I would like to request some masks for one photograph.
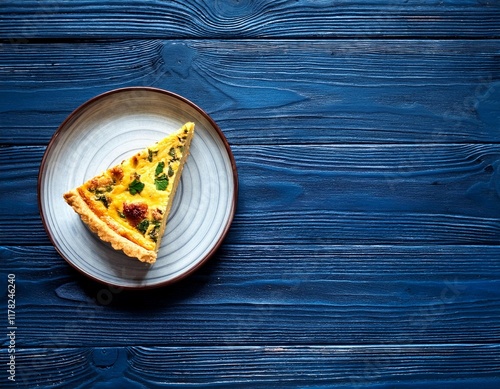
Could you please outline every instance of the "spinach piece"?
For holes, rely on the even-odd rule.
[[[149,226],[149,221],[146,219],[145,219],[141,221],[136,227],[142,234],[145,234]]]
[[[140,193],[144,188],[145,184],[141,182],[136,178],[129,184],[129,189],[128,187],[129,192],[133,195]]]
[[[165,191],[167,189],[169,182],[168,177],[164,174],[160,174],[162,175],[157,176],[154,181],[155,183],[156,189],[159,190]]]

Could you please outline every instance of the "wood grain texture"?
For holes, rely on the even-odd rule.
[[[500,142],[500,69],[498,65],[499,40],[432,40],[426,41],[366,40],[258,40],[204,40],[196,41],[129,40],[113,42],[6,44],[0,47],[2,62],[0,70],[0,140],[2,144],[31,144],[46,145],[58,126],[76,107],[98,94],[115,88],[140,85],[160,87],[185,96],[209,113],[222,129],[232,144],[405,143]]]
[[[30,242],[32,238],[36,239],[37,236],[43,239],[43,227],[40,231],[41,221],[39,214],[37,192],[37,177],[43,155],[40,148],[36,153],[32,148],[26,147],[4,147],[0,149],[0,171],[4,178],[5,190],[0,192],[0,213],[3,215],[0,230],[0,235],[7,237],[8,233],[4,235],[3,231],[11,230],[11,234],[21,236],[23,230],[25,236],[17,242],[22,243]],[[33,229],[29,228],[31,223]],[[15,164],[11,163],[16,160]]]
[[[128,37],[252,38],[285,37],[289,38],[362,36],[433,37],[439,36],[468,37],[500,37],[500,4],[496,1],[476,1],[470,0],[437,2],[432,0],[389,2],[381,0],[366,0],[354,2],[341,1],[293,0],[241,0],[200,2],[195,0],[183,1],[157,0],[137,1],[111,1],[103,2],[95,0],[76,1],[60,0],[52,2],[24,1],[4,0],[0,17],[0,36],[16,40],[28,40],[34,38],[121,38]]]
[[[0,273],[5,274],[15,269],[17,296],[18,347],[146,346],[289,345],[386,345],[405,347],[426,344],[486,343],[499,338],[500,303],[500,246],[334,246],[328,245],[260,246],[224,244],[215,257],[191,277],[171,287],[142,292],[125,291],[92,282],[76,273],[60,258],[52,247],[0,247]],[[0,286],[6,290],[6,279],[2,278]]]
[[[497,244],[500,240],[500,146],[495,144],[455,145],[429,144],[416,145],[233,146],[239,176],[240,192],[237,211],[227,240],[231,243],[269,244]],[[0,183],[5,190],[0,193],[0,244],[47,244],[48,240],[39,218],[36,193],[38,167],[45,148],[40,146],[13,146],[0,149]]]
[[[25,387],[122,388],[140,389],[173,387],[256,388],[284,387],[289,388],[328,388],[334,386],[360,387],[451,388],[463,389],[477,386],[488,389],[498,388],[499,378],[498,345],[471,345],[427,346],[417,346],[409,348],[389,347],[334,347],[322,346],[300,347],[273,345],[257,347],[148,347],[104,348],[23,349],[18,352],[18,386]],[[5,353],[0,351],[0,363],[5,364]],[[17,387],[9,384],[3,387]]]
[[[162,388],[167,387],[322,388],[499,388],[500,384],[500,1],[493,0],[326,1],[314,0],[190,0],[72,1],[2,0],[0,12],[0,291],[7,290],[7,273],[16,274],[16,387],[34,388]],[[45,148],[60,123],[84,101],[110,89],[138,85],[164,88],[189,98],[216,119],[233,148],[240,177],[240,203],[230,233],[214,257],[197,272],[180,283],[156,290],[130,292],[93,282],[70,267],[50,244],[38,213],[36,190],[38,169]],[[0,364],[6,367],[8,338],[3,335]],[[3,371],[0,386],[9,386]],[[5,291],[0,306],[6,312]]]

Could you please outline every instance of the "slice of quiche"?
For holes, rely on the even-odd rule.
[[[109,242],[114,249],[121,250],[127,255],[138,259],[143,262],[152,263],[156,262],[157,254],[184,164],[189,153],[189,148],[194,132],[194,123],[189,122],[183,125],[178,131],[137,153],[130,158],[87,181],[82,185],[65,193],[63,198],[80,216],[83,222],[105,242]]]

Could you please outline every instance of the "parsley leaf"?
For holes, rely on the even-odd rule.
[[[149,221],[146,219],[145,219],[141,221],[136,227],[141,233],[145,234],[149,226]]]
[[[168,176],[171,177],[174,175],[174,172],[171,166],[169,164],[168,171]]]
[[[159,190],[165,191],[167,189],[169,181],[167,176],[164,174],[159,175],[161,176],[156,177],[154,182],[155,182],[156,189]]]
[[[143,189],[145,185],[136,178],[129,184],[129,192],[133,195],[134,195],[141,192]]]
[[[164,161],[160,161],[157,166],[155,172],[155,176],[157,176],[162,173],[165,166],[165,162]]]

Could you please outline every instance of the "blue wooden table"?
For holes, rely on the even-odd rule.
[[[397,1],[241,0],[24,1],[2,0],[0,8],[0,273],[1,311],[0,387],[35,388],[157,388],[161,387],[326,388],[334,387],[385,388],[500,388],[500,2],[496,0]],[[181,94],[205,110],[222,129],[233,151],[239,175],[239,201],[232,228],[215,256],[197,272],[175,285],[146,291],[127,291],[91,281],[71,268],[57,253],[43,228],[37,204],[37,177],[44,151],[60,123],[79,105],[102,92],[128,86],[152,86]]]

